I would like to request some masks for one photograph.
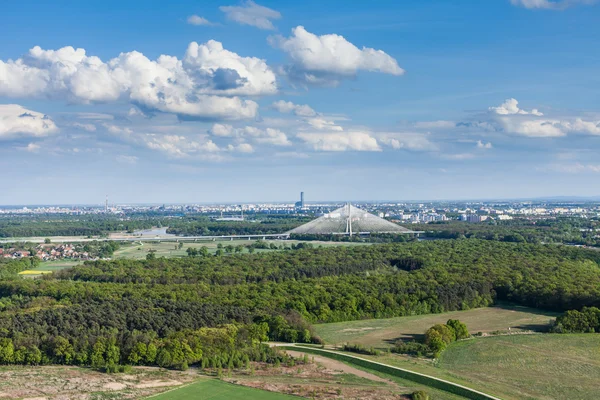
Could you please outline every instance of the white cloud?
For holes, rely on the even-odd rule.
[[[234,136],[234,131],[232,126],[231,125],[223,124],[218,124],[218,123],[213,125],[211,129],[209,129],[209,133],[215,136],[223,137],[227,137]]]
[[[600,121],[586,121],[581,118],[566,117],[560,118],[551,118],[547,117],[536,109],[529,111],[518,108],[518,100],[511,98],[506,100],[503,104],[497,107],[489,107],[491,118],[487,123],[492,126],[496,126],[496,130],[501,130],[505,132],[530,137],[548,138],[565,136],[570,133],[580,133],[594,135],[600,135]],[[475,126],[471,123],[462,123],[457,126]],[[481,122],[477,122],[475,127],[480,127]]]
[[[28,152],[34,153],[38,153],[41,147],[39,144],[33,143],[29,143],[26,147],[22,148],[24,150]]]
[[[0,139],[7,139],[24,136],[37,137],[45,137],[59,131],[53,120],[46,115],[33,111],[27,109],[17,104],[0,104]]]
[[[291,146],[292,144],[288,139],[285,133],[277,129],[268,128],[259,135],[255,137],[255,141],[259,143],[268,144],[276,146]]]
[[[227,150],[232,152],[247,153],[253,153],[254,149],[252,145],[248,143],[241,143],[237,145],[234,145],[231,144],[227,146]]]
[[[186,136],[178,135],[138,134],[137,139],[141,141],[143,145],[150,149],[162,152],[173,158],[184,158],[195,155],[207,153],[215,153],[222,150],[213,142],[211,140],[201,141],[194,140]]]
[[[256,27],[260,29],[269,30],[275,30],[272,21],[281,18],[281,14],[277,11],[257,4],[250,0],[248,0],[243,2],[240,6],[222,6],[218,8],[225,13],[227,19],[231,20],[243,25],[248,25]]]
[[[504,117],[499,119],[500,122],[503,128],[506,132],[529,137],[545,138],[554,137],[561,137],[566,135],[563,124],[559,120],[541,119],[532,119],[513,117],[514,118]]]
[[[134,165],[135,164],[138,162],[138,157],[134,156],[124,155],[119,155],[114,159],[118,162],[122,164]]]
[[[207,89],[202,91],[214,94],[239,95],[247,95],[251,96],[277,94],[276,75],[269,67],[264,60],[254,57],[242,57],[235,53],[224,49],[221,42],[210,40],[204,44],[190,43],[186,52],[182,65],[193,79],[195,75],[200,75],[196,80],[196,84],[207,81]]]
[[[253,57],[243,57],[224,49],[221,43],[211,40],[203,44],[191,42],[182,61],[173,56],[162,55],[153,61],[136,51],[121,54],[105,63],[98,57],[86,55],[85,50],[66,47],[56,50],[44,50],[37,46],[33,48],[24,56],[16,60],[0,61],[0,96],[64,99],[70,102],[83,103],[112,102],[123,98],[148,109],[171,113],[187,118],[235,120],[256,117],[259,104],[250,100],[244,100],[236,96],[253,96],[277,93],[276,76],[263,60]]]
[[[486,143],[482,142],[484,141],[478,140],[476,144],[476,147],[480,149],[489,149],[493,148],[493,146],[491,142]]]
[[[290,66],[286,67],[285,71],[290,78],[307,84],[324,85],[336,85],[342,78],[355,76],[360,70],[397,75],[402,75],[404,71],[398,64],[396,60],[381,50],[364,47],[360,49],[348,41],[342,36],[334,34],[329,34],[318,36],[305,30],[301,25],[292,30],[292,36],[288,38],[280,36],[273,36],[269,38],[269,43],[273,46],[281,49],[287,53],[292,62]]]
[[[270,128],[263,129],[252,126],[248,126],[241,128],[235,128],[230,125],[219,124],[215,124],[208,132],[214,136],[223,137],[248,138],[257,143],[266,144],[277,146],[288,146],[293,145],[284,132],[278,129]]]
[[[527,115],[529,114],[537,116],[543,116],[543,113],[539,112],[537,109],[533,109],[529,112],[521,109],[519,109],[517,100],[513,98],[509,98],[511,99],[506,99],[504,103],[497,107],[489,107],[489,110],[497,114],[502,115],[511,115],[516,114]]]
[[[142,111],[135,107],[131,107],[128,112],[127,115],[130,117],[148,117]]]
[[[187,19],[187,23],[192,25],[201,26],[209,26],[214,25],[213,23],[209,21],[205,18],[194,14],[194,15],[189,16]]]
[[[353,131],[355,132],[337,133],[300,133],[296,136],[311,146],[314,150],[321,151],[341,152],[342,151],[382,151],[376,139],[367,132]]]
[[[438,149],[437,145],[429,140],[428,135],[423,133],[409,132],[385,132],[383,133],[377,133],[376,136],[380,142],[395,149],[395,150],[402,149],[414,151],[434,151]]]
[[[574,122],[566,124],[567,129],[574,132],[585,133],[593,135],[600,135],[600,121],[585,121],[580,118],[576,118]]]
[[[310,126],[316,129],[321,130],[339,131],[343,131],[342,127],[335,124],[335,122],[325,118],[326,117],[316,117],[314,118],[308,118],[306,121]]]
[[[273,108],[281,113],[288,113],[293,112],[295,116],[306,117],[311,117],[316,115],[316,113],[310,106],[306,105],[301,105],[295,104],[291,102],[287,102],[283,100],[280,100],[273,103],[272,106]]]
[[[596,3],[596,0],[561,0],[557,1],[547,0],[510,0],[511,4],[529,9],[542,9],[563,10],[571,6],[582,4],[587,5]]]

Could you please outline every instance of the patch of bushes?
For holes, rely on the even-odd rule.
[[[380,351],[375,349],[372,347],[368,348],[359,344],[349,344],[347,343],[343,345],[342,350],[345,351],[352,352],[360,354],[371,355],[378,356],[380,353]]]
[[[411,394],[411,399],[414,400],[429,400],[430,398],[430,396],[424,391],[416,391]]]
[[[426,344],[413,340],[409,342],[406,342],[402,340],[398,340],[395,344],[391,351],[395,353],[403,354],[407,354],[419,357],[422,357],[430,352],[430,348]]]

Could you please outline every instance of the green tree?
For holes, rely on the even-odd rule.
[[[454,330],[456,338],[456,340],[467,339],[470,335],[467,328],[466,324],[458,320],[449,319],[446,324],[446,325]]]

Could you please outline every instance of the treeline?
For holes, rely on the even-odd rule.
[[[197,330],[185,330],[172,333],[165,337],[159,337],[152,331],[132,331],[125,334],[114,329],[107,329],[99,336],[79,336],[72,338],[56,335],[45,335],[40,341],[28,335],[0,338],[0,365],[18,364],[23,365],[39,365],[58,364],[86,366],[109,372],[118,372],[121,365],[143,365],[184,370],[195,364],[203,368],[232,368],[248,367],[249,361],[278,362],[284,357],[278,352],[262,342],[268,339],[265,331],[266,327],[259,324],[243,325],[228,324],[218,328],[201,328]]]
[[[147,229],[164,224],[170,220],[163,217],[158,217],[142,215],[136,216],[122,217],[111,215],[92,214],[82,215],[74,215],[35,214],[35,215],[0,217],[0,238],[23,237],[73,236],[99,236],[110,232],[125,231],[133,232],[134,230]]]
[[[32,257],[14,260],[12,259],[0,258],[0,280],[12,279],[16,278],[18,273],[26,270],[35,268],[40,263],[39,259]],[[0,297],[0,305],[2,300]],[[0,309],[1,312],[1,306]]]
[[[280,217],[255,216],[255,219],[240,221],[217,221],[208,217],[197,216],[195,217],[188,217],[177,220],[171,221],[167,233],[186,236],[206,236],[268,234],[277,234],[286,232],[298,226],[311,220],[311,218],[289,216],[284,218]]]
[[[569,310],[557,318],[553,327],[552,328],[552,332],[557,333],[600,333],[600,309],[596,307],[584,307],[581,311],[575,310]]]
[[[441,239],[458,239],[469,238],[518,243],[559,243],[594,246],[600,246],[600,241],[596,229],[600,229],[600,221],[588,219],[569,217],[558,217],[553,219],[533,220],[520,218],[515,220],[501,221],[492,220],[479,223],[471,223],[452,220],[427,224],[413,225],[409,228],[414,230],[425,231],[423,237]]]

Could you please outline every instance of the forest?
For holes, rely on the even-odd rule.
[[[176,259],[120,260],[91,262],[33,280],[15,277],[18,270],[27,268],[28,259],[0,264],[0,348],[0,363],[75,363],[100,367],[115,364],[166,365],[176,368],[192,364],[241,362],[245,357],[262,357],[260,343],[266,339],[296,342],[321,342],[311,329],[311,323],[413,315],[483,307],[502,301],[550,310],[563,311],[600,306],[600,251],[560,245],[545,245],[470,239],[460,239],[323,248],[312,247],[251,254],[198,255]],[[225,337],[230,346],[225,350],[213,349],[212,337],[223,329],[237,332]],[[166,352],[160,364],[156,359],[135,355],[144,348]],[[63,344],[74,357],[61,358]],[[213,355],[206,362],[200,352]],[[103,357],[92,357],[95,348]]]

